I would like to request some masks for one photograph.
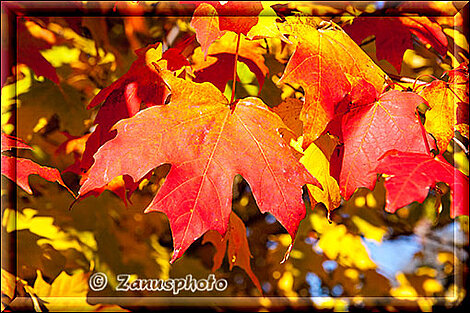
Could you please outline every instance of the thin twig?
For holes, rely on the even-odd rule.
[[[358,45],[361,47],[365,46],[370,43],[376,40],[376,37],[375,36],[370,39],[365,41]]]
[[[429,83],[421,80],[420,80],[408,77],[405,77],[397,75],[391,74],[386,74],[392,79],[406,83],[412,83],[423,84],[427,84]]]
[[[412,90],[415,90],[415,86],[417,81],[419,81],[419,78],[424,77],[430,77],[434,79],[434,80],[438,80],[439,79],[434,76],[429,74],[425,74],[423,75],[418,76],[413,84]]]
[[[401,84],[397,82],[393,81],[391,82],[393,83],[389,84],[391,87],[395,85],[401,86],[400,87],[404,90],[408,89],[407,88]]]
[[[266,45],[266,48],[267,54],[271,54],[271,53],[268,42],[266,38],[264,38],[264,41]]]
[[[468,150],[467,148],[458,138],[454,137],[453,139],[455,144],[459,146],[464,153],[468,155]]]

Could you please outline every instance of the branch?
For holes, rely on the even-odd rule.
[[[421,80],[420,80],[408,77],[404,77],[399,75],[392,74],[388,74],[387,72],[387,74],[391,79],[399,81],[406,83],[416,83],[421,85],[422,84],[427,84],[429,83]]]
[[[365,46],[370,43],[376,40],[376,37],[375,36],[370,39],[365,41],[364,41],[360,44],[358,45],[361,47]]]
[[[468,149],[458,138],[454,137],[453,139],[455,144],[457,144],[466,155],[468,155]]]

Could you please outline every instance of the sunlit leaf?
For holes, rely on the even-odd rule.
[[[228,230],[223,238],[218,232],[212,231],[205,234],[203,238],[203,244],[209,242],[213,244],[216,249],[216,252],[213,258],[213,262],[212,272],[218,269],[222,266],[222,262],[226,252],[226,250],[231,270],[235,265],[245,270],[256,287],[261,292],[261,287],[258,279],[253,272],[251,268],[250,261],[252,257],[251,254],[246,236],[246,228],[242,221],[233,211],[230,215]]]
[[[102,147],[95,156],[95,162],[90,171],[88,178],[81,187],[80,195],[105,185],[115,177],[125,174],[138,181],[153,168],[167,162],[173,165],[164,184],[145,212],[159,211],[167,213],[172,227],[175,249],[172,260],[179,258],[192,242],[209,230],[216,230],[221,234],[225,233],[230,212],[232,181],[235,174],[241,174],[251,186],[261,212],[271,211],[293,238],[305,211],[301,196],[304,183],[319,184],[293,156],[276,129],[285,128],[280,118],[269,110],[258,98],[248,98],[238,101],[232,114],[228,101],[211,83],[198,84],[175,78],[170,72],[165,72],[165,81],[171,86],[172,98],[168,105],[151,107],[117,124],[117,136]],[[119,161],[115,158],[115,154],[129,156]],[[269,127],[262,130],[261,124]],[[136,163],[131,158],[139,158]],[[243,161],[238,160],[243,156]]]
[[[88,280],[91,274],[81,272],[70,275],[65,272],[61,272],[59,276],[50,284],[45,281],[40,271],[38,271],[36,280],[35,280],[33,288],[36,295],[41,299],[49,311],[67,311],[71,310],[90,311],[116,311],[125,312],[126,310],[116,305],[107,305],[100,304],[92,305],[87,302],[87,296],[89,289]]]

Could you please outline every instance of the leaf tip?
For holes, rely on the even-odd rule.
[[[173,264],[176,260],[182,256],[183,252],[181,248],[177,248],[179,249],[175,249],[172,255],[172,257],[170,261],[168,262],[171,264]]]
[[[144,214],[149,213],[155,211],[155,210],[151,208],[153,207],[148,206],[150,207],[148,207],[144,210]]]

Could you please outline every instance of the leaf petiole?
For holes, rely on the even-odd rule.
[[[431,151],[429,143],[427,139],[427,133],[424,127],[424,126],[421,122],[421,121],[419,117],[419,113],[417,108],[415,114],[417,115],[419,124],[420,126],[423,138],[426,148],[427,151],[432,157],[433,155]]]
[[[240,44],[240,40],[241,34],[239,33],[237,37],[237,43],[235,56],[233,73],[232,92],[231,96],[230,105],[231,105],[231,107],[235,97],[235,89],[237,77],[237,65],[239,49]]]

